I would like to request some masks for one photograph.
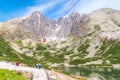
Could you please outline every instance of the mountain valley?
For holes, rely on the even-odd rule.
[[[79,66],[83,65],[96,66],[111,66],[116,64],[120,64],[120,14],[120,10],[116,10],[107,8],[103,8],[95,11],[89,14],[80,14],[76,12],[74,12],[67,17],[63,17],[59,19],[57,21],[46,18],[45,16],[38,11],[33,12],[31,15],[15,19],[0,23],[0,60],[15,61],[21,61],[26,64],[31,65],[36,64],[34,63],[38,62],[46,66],[52,66],[50,67],[59,66]]]

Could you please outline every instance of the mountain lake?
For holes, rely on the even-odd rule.
[[[59,67],[58,70],[63,73],[71,75],[78,77],[95,78],[93,79],[97,80],[120,80],[120,69],[115,69],[111,67]]]

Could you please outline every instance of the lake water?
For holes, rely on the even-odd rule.
[[[85,77],[90,78],[95,78],[95,80],[120,80],[120,69],[115,69],[106,67],[102,68],[104,67],[61,67],[57,69],[61,70],[59,71],[65,73],[72,75]]]

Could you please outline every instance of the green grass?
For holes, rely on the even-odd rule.
[[[115,43],[114,45],[111,46],[110,49],[105,53],[102,56],[107,57],[107,59],[109,59],[113,64],[120,63],[120,42]],[[111,56],[108,56],[108,55],[111,55]],[[108,57],[107,57],[108,56]]]
[[[10,43],[5,41],[5,39],[3,37],[0,36],[0,60],[6,60],[6,61],[14,62],[15,61],[16,62],[16,61],[19,61],[25,64],[33,66],[35,63],[38,62],[36,59],[34,59],[33,57],[26,56],[25,54],[20,54],[17,52],[13,48],[11,48]],[[20,58],[20,57],[22,57]],[[21,59],[21,58],[23,58]],[[19,56],[18,55],[19,55]]]
[[[5,39],[0,36],[0,58],[4,58],[11,61],[15,61],[20,60],[19,56],[18,56],[16,51],[11,48],[9,42],[7,42],[4,40]]]
[[[20,54],[17,52],[11,47],[9,42],[6,42],[4,38],[0,36],[0,60],[4,60],[12,62],[13,61],[21,61],[21,62],[30,66],[34,66],[34,64],[39,63],[40,63],[44,66],[41,67],[45,67],[49,65],[46,63],[52,63],[52,64],[56,63],[60,64],[65,62],[66,61],[65,57],[68,56],[69,56],[69,61],[70,61],[69,63],[73,65],[84,64],[84,63],[93,61],[102,60],[104,61],[102,65],[104,66],[105,65],[110,65],[105,62],[106,60],[110,60],[110,62],[114,64],[119,63],[120,63],[120,42],[115,41],[111,40],[103,40],[102,43],[101,48],[100,46],[97,46],[94,48],[97,49],[99,47],[100,47],[100,48],[97,53],[95,57],[93,58],[88,58],[84,59],[84,57],[88,54],[87,49],[90,45],[89,46],[89,42],[88,38],[83,44],[79,45],[78,49],[78,53],[74,53],[73,50],[68,50],[70,51],[66,50],[70,47],[67,47],[69,46],[59,49],[54,48],[50,45],[37,44],[37,45],[36,49],[30,47],[30,50],[33,51],[33,55],[35,56],[32,57],[26,56],[25,52],[24,54]],[[48,50],[52,50],[53,48],[53,51],[57,51],[53,53]],[[111,48],[106,51],[107,47],[109,47],[110,46],[110,47]],[[38,56],[43,58],[37,58],[35,57],[39,57]],[[18,41],[18,43],[21,43],[21,41]],[[27,48],[29,47],[28,45]],[[111,45],[113,46],[111,46],[110,45]],[[34,49],[36,50],[33,50]],[[22,58],[24,59],[21,59]]]
[[[99,60],[103,60],[103,63],[101,64],[94,64],[96,65],[92,64],[90,65],[97,66],[111,66],[111,64],[120,64],[120,42],[113,40],[106,40],[106,39],[102,41],[102,44],[100,48],[97,52],[96,56],[92,58],[88,58],[84,59],[85,53],[86,55],[86,50],[89,46],[87,43],[86,41],[86,43],[81,45],[78,49],[78,51],[82,51],[81,52],[80,54],[75,54],[71,56],[69,57],[71,57],[70,64],[73,65],[83,64],[87,62],[95,61]],[[108,64],[106,63],[106,60],[108,60],[112,63]],[[76,58],[76,56],[80,58],[74,59],[73,59],[75,56]],[[98,48],[98,46],[94,47],[97,48]]]
[[[28,80],[26,78],[22,76],[22,73],[14,71],[4,70],[6,69],[0,69],[0,80]]]
[[[86,40],[83,44],[79,46],[78,51],[82,53],[83,54],[87,54],[89,53],[85,50],[90,46],[89,44],[89,40]]]
[[[15,41],[19,47],[23,47],[23,45],[22,40],[17,40]]]
[[[13,49],[10,45],[10,43],[5,41],[5,40],[1,35],[0,37],[0,60],[5,60],[10,62],[14,62],[21,61],[19,62],[29,65],[27,66],[32,66],[33,68],[34,64],[39,63],[43,64],[42,65],[42,67],[46,67],[48,65],[45,63],[50,63],[48,62],[53,63],[63,63],[64,61],[64,54],[51,53],[48,51],[46,51],[47,47],[41,44],[38,44],[36,50],[38,50],[33,52],[34,54],[34,56],[32,57],[26,56],[26,54],[20,54]],[[45,56],[41,59],[35,58],[38,56]],[[19,43],[21,43],[20,41]]]
[[[71,63],[68,64],[72,65],[75,65],[82,64],[86,62],[84,59],[75,59],[69,62]]]
[[[63,63],[65,59],[64,58],[64,54],[60,54],[47,52],[42,52],[41,56],[42,55],[45,56],[41,59],[39,60],[42,62],[43,62],[50,63],[48,62],[53,63]]]
[[[96,55],[98,57],[105,62],[103,62],[102,66],[103,64],[103,66],[110,65],[109,63],[108,65],[105,61],[108,60],[112,63],[111,64],[117,64],[119,63],[120,65],[120,42],[115,40],[106,40],[106,39],[102,41],[102,45],[98,51]],[[109,46],[109,48],[106,52],[106,50]]]
[[[44,51],[48,49],[41,44],[37,44],[36,52],[37,51]]]

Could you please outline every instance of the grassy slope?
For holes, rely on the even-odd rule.
[[[86,43],[88,42],[86,42],[79,47],[78,50],[80,53],[78,54],[72,53],[75,54],[71,56],[71,58],[72,56],[70,63],[72,65],[84,64],[84,63],[98,60],[103,60],[103,63],[99,65],[98,63],[98,66],[110,66],[112,64],[118,64],[119,63],[120,65],[120,53],[119,55],[120,51],[120,42],[117,40],[118,41],[114,40],[104,40],[103,39],[102,44],[100,48],[97,52],[96,56],[92,58],[88,58],[84,59],[85,53],[87,53],[86,50],[89,46],[90,45]],[[110,64],[106,63],[106,60],[109,60],[110,62]],[[72,59],[73,58],[76,57],[76,56],[79,58],[73,59]]]
[[[106,40],[102,41],[103,43],[101,47],[98,51],[95,57],[93,58],[88,58],[84,59],[84,57],[89,53],[85,50],[89,47],[89,42],[87,39],[84,44],[81,44],[78,48],[78,54],[74,53],[72,50],[68,51],[67,50],[68,47],[63,47],[65,48],[59,49],[59,50],[54,47],[53,47],[46,45],[38,44],[35,51],[32,53],[34,53],[34,57],[38,57],[39,56],[43,58],[39,59],[39,61],[35,59],[38,59],[36,58],[34,59],[33,57],[29,57],[24,54],[20,54],[18,53],[10,47],[10,46],[9,42],[5,42],[5,41],[1,36],[0,39],[0,60],[15,61],[21,61],[21,62],[29,65],[32,66],[36,63],[42,63],[42,65],[47,65],[47,63],[56,63],[60,64],[61,62],[61,64],[65,62],[66,60],[65,56],[69,56],[70,59],[69,62],[71,65],[85,64],[83,63],[94,61],[103,59],[102,60],[104,61],[102,65],[107,65],[106,62],[106,60],[110,60],[110,62],[114,64],[119,63],[120,63],[120,53],[119,55],[120,51],[120,42],[118,42],[110,40]],[[58,51],[54,53],[53,52],[52,54],[49,50]],[[110,45],[110,47],[106,52],[107,47],[109,47]],[[74,57],[78,57],[76,58],[74,60]],[[19,56],[17,55],[19,54]]]
[[[28,80],[22,76],[22,73],[14,71],[4,70],[6,69],[0,69],[0,80]]]
[[[44,56],[40,59],[38,60],[42,63],[50,63],[48,62],[55,63],[63,63],[65,59],[64,58],[64,54],[63,53],[59,54],[56,54],[60,52],[58,51],[54,53],[51,53],[49,50],[53,49],[49,46],[44,45],[40,44],[38,44],[36,48],[36,52],[35,50],[34,55],[35,57],[40,56]]]
[[[29,57],[24,54],[20,54],[10,47],[10,46],[9,42],[6,42],[3,37],[0,36],[0,60],[12,61],[10,62],[15,61],[21,61],[21,62],[29,65],[32,66],[37,62],[37,60],[31,57]],[[21,58],[22,58],[22,59],[21,60]]]
[[[47,51],[48,48],[48,50],[52,47],[43,46],[42,44],[40,45],[38,45],[37,49],[36,47],[36,51],[39,51],[34,53],[34,54],[38,54],[39,56],[43,56],[42,59],[40,59],[41,62],[48,63],[64,63],[65,59],[66,61],[65,56],[69,56],[70,60],[69,59],[69,64],[74,65],[83,64],[87,62],[95,61],[99,60],[103,60],[103,63],[99,65],[98,63],[98,66],[111,66],[109,65],[114,64],[120,63],[120,42],[119,42],[112,40],[105,40],[101,41],[102,43],[102,44],[95,57],[91,58],[85,58],[87,59],[83,58],[89,53],[86,51],[89,46],[89,40],[86,40],[85,43],[84,43],[80,45],[79,45],[78,49],[78,53],[77,54],[72,51],[73,50],[67,51],[67,48],[70,48],[68,47],[63,48],[54,53],[49,53],[51,52]],[[110,64],[106,63],[106,60],[109,60],[111,64]],[[97,45],[96,48],[98,47]]]
[[[9,42],[5,42],[7,41],[1,36],[0,37],[0,60],[4,60],[12,62],[20,61],[21,62],[28,65],[29,66],[34,66],[34,64],[39,63],[43,64],[42,65],[42,67],[47,67],[47,64],[45,64],[50,62],[53,63],[63,63],[64,59],[63,55],[65,54],[60,54],[54,53],[54,56],[52,56],[50,52],[46,50],[49,46],[47,47],[48,46],[44,46],[40,44],[38,44],[38,45],[35,52],[32,53],[34,53],[34,57],[30,57],[25,55],[26,54],[20,54],[17,52],[11,47]],[[39,60],[36,60],[39,58],[33,58],[38,56],[43,56],[45,57]]]
[[[110,60],[110,62],[114,64],[119,63],[120,63],[120,42],[111,40],[109,41],[104,41],[103,43],[103,47],[102,45],[101,50],[102,48],[106,49],[109,45],[111,45],[109,49],[105,52],[101,53],[103,54],[101,55],[103,60]]]

